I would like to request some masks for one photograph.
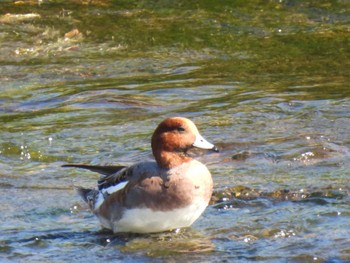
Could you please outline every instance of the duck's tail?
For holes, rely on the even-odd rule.
[[[95,190],[91,189],[89,189],[80,187],[76,187],[76,190],[79,195],[80,196],[81,196],[83,200],[87,203],[89,202],[89,200],[88,196],[91,195],[90,192]]]
[[[96,203],[98,200],[99,191],[94,189],[89,189],[80,187],[76,187],[76,191],[89,206],[92,211],[95,209],[96,205]]]
[[[89,170],[93,172],[96,172],[103,175],[108,176],[116,173],[122,169],[126,167],[124,166],[102,166],[94,165],[76,164],[65,164],[61,166],[63,167],[74,168],[80,168]]]

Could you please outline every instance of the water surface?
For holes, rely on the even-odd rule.
[[[350,262],[350,200],[349,195],[350,59],[350,4],[346,1],[242,1],[155,2],[151,1],[78,1],[1,1],[0,6],[0,154],[1,221],[0,256],[3,262],[74,262],[111,260],[126,262],[196,262]],[[74,192],[74,186],[92,187],[99,176],[90,172],[60,168],[66,162],[94,164],[123,164],[152,159],[149,142],[155,126],[164,118],[177,115],[191,118],[197,125],[203,136],[221,149],[219,153],[196,152],[198,159],[207,165],[213,175],[216,189],[212,202],[201,218],[189,229],[162,234],[117,236],[101,231],[99,224]]]

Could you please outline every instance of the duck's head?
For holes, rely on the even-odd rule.
[[[173,117],[166,119],[160,123],[154,132],[152,138],[152,148],[153,154],[159,166],[168,169],[174,167],[191,160],[191,157],[187,156],[187,151],[191,148],[195,147],[203,149],[218,151],[218,148],[204,139],[200,134],[195,124],[189,119],[181,117]]]

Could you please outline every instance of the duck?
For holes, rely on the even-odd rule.
[[[78,164],[66,164],[62,166],[85,169],[102,174],[97,183],[97,187],[93,189],[78,187],[77,192],[88,205],[93,214],[98,218],[103,228],[111,230],[115,233],[137,233],[142,234],[169,231],[189,227],[199,218],[209,204],[213,190],[213,180],[210,172],[205,165],[191,157],[188,151],[194,147],[218,152],[218,147],[204,139],[193,122],[189,119],[182,117],[170,117],[162,121],[156,128],[151,139],[151,145],[154,161],[139,162],[128,166],[105,166]]]

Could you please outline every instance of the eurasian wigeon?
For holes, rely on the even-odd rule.
[[[205,140],[200,134],[196,126],[191,120],[181,117],[168,118],[161,122],[154,132],[151,140],[152,150],[156,162],[140,162],[129,167],[121,166],[96,166],[73,164],[64,165],[64,167],[75,167],[87,169],[103,174],[96,189],[77,188],[79,193],[92,211],[99,219],[103,227],[110,229],[115,233],[121,232],[144,233],[161,232],[190,226],[203,212],[207,206],[212,195],[213,183],[211,175],[206,166],[200,162],[191,158],[187,153],[190,148],[195,147],[217,151],[217,147]]]

